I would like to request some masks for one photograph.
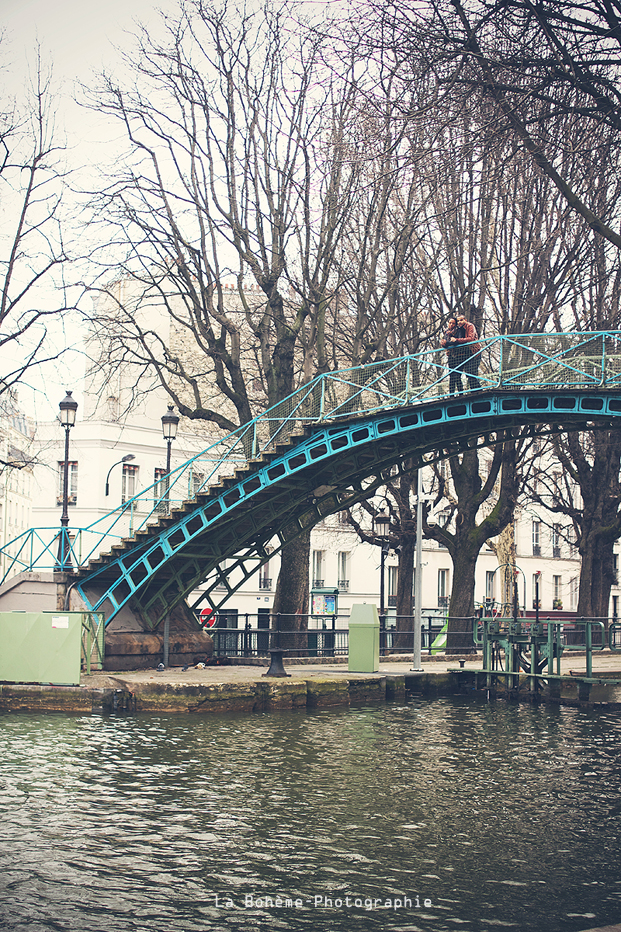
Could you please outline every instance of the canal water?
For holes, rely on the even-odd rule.
[[[93,717],[21,714],[0,716],[0,929],[16,932],[211,932],[243,930],[440,932],[444,930],[570,932],[621,922],[621,715],[573,709],[441,700],[340,710],[249,715]]]

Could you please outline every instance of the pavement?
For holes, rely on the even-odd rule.
[[[191,667],[184,671],[181,667],[170,667],[160,671],[153,669],[112,672],[94,672],[89,675],[82,674],[81,685],[93,688],[105,688],[155,683],[177,686],[190,686],[231,683],[254,683],[268,672],[269,663],[267,659],[263,662],[251,665],[209,666],[202,668]],[[408,659],[381,661],[379,671],[375,673],[349,671],[347,663],[296,663],[285,660],[285,670],[293,679],[344,678],[351,679],[412,674],[412,657]],[[439,656],[422,658],[422,669],[425,674],[439,674],[462,667],[471,670],[482,669],[482,657],[464,658]],[[593,652],[592,676],[621,677],[621,652]],[[583,652],[571,652],[565,651],[561,659],[561,671],[563,675],[586,676],[586,658]]]

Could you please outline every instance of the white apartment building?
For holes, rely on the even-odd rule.
[[[0,546],[3,546],[28,531],[32,523],[32,514],[34,452],[33,447],[34,427],[21,411],[16,392],[5,392],[0,401]],[[5,572],[9,558],[3,555],[0,561],[0,571]]]

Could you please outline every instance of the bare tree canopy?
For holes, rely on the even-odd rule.
[[[463,110],[471,114],[473,140],[483,131],[511,138],[517,150],[522,148],[554,183],[572,209],[583,218],[593,230],[619,248],[619,213],[600,203],[589,183],[589,163],[607,149],[612,172],[618,169],[621,121],[621,85],[618,64],[621,47],[621,8],[618,2],[555,0],[428,0],[419,4],[385,4],[370,0],[369,9],[379,26],[363,41],[371,54],[399,51],[404,75],[408,74],[412,85],[430,81],[435,85],[436,104],[448,113]],[[583,127],[584,141],[579,150],[567,146],[567,132],[559,132],[559,122],[567,124],[567,117]],[[568,178],[568,166],[582,168],[582,177]]]
[[[60,353],[53,348],[56,341],[50,338],[50,329],[57,331],[70,304],[65,276],[69,260],[63,216],[63,195],[68,177],[62,166],[63,147],[54,141],[54,119],[49,76],[45,75],[39,61],[36,73],[22,100],[14,102],[5,98],[0,105],[0,208],[3,214],[0,235],[0,395],[17,385],[31,368],[56,358]]]

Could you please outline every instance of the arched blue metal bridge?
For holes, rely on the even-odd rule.
[[[148,627],[155,628],[169,611],[200,586],[203,600],[217,611],[255,571],[291,540],[326,517],[364,499],[399,470],[415,468],[469,449],[502,442],[524,428],[535,434],[621,425],[621,332],[502,336],[480,343],[479,388],[452,397],[448,393],[449,371],[445,352],[433,351],[320,376],[277,405],[170,473],[165,489],[161,481],[86,529],[71,529],[76,538],[67,542],[76,572],[76,585],[87,607],[104,613],[108,624],[128,602]],[[19,570],[55,568],[59,530],[35,528],[2,549],[9,564],[5,578]]]

